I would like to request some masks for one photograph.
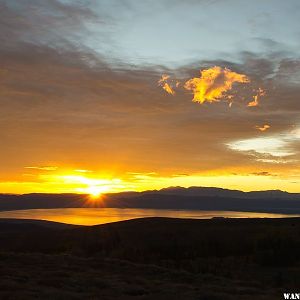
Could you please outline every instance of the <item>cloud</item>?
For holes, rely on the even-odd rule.
[[[256,125],[258,126],[255,126],[256,129],[263,132],[264,131],[268,130],[271,126],[267,124],[266,124],[262,126]]]
[[[294,130],[286,132],[281,132],[280,134],[256,138],[247,139],[233,142],[229,143],[228,146],[230,149],[241,152],[254,157],[257,161],[267,163],[284,164],[295,163],[299,162],[299,156],[300,152],[299,150],[300,140],[297,134],[297,130]]]
[[[101,22],[93,11],[86,4],[85,6],[75,2],[68,3],[57,0],[47,0],[42,2],[37,0],[26,0],[22,1],[14,0],[4,1],[0,2],[0,13],[1,19],[0,36],[2,41],[1,48],[16,45],[22,43],[30,43],[40,45],[52,44],[52,46],[64,46],[63,44],[68,42],[74,44],[76,43],[71,38],[81,38],[85,30],[83,26],[85,22]]]
[[[55,166],[27,166],[23,168],[28,169],[40,170],[44,171],[55,171],[59,168]]]
[[[250,79],[248,76],[234,72],[227,68],[223,68],[219,66],[215,66],[200,71],[200,77],[196,77],[189,79],[182,84],[179,80],[170,79],[170,76],[163,74],[157,84],[162,87],[166,92],[175,96],[175,92],[174,88],[182,87],[193,92],[193,101],[202,104],[206,102],[210,103],[225,100],[229,102],[229,107],[231,107],[235,99],[244,98],[236,92],[230,93],[235,83],[250,83]],[[259,106],[259,99],[267,93],[259,86],[255,94],[251,96],[254,100],[247,104],[248,107]]]
[[[211,68],[207,69],[201,71],[201,76],[190,79],[186,82],[184,86],[187,90],[191,90],[194,94],[193,101],[201,104],[205,102],[213,102],[218,101],[222,98],[226,98],[225,93],[231,90],[234,83],[247,83],[251,80],[245,75],[234,72],[226,68],[222,69],[221,67],[216,66]]]
[[[274,158],[250,156],[244,151],[233,151],[224,146],[228,143],[255,138],[253,127],[265,120],[272,125],[272,134],[281,133],[291,128],[291,124],[295,124],[297,117],[297,104],[295,100],[290,108],[284,107],[285,113],[281,114],[280,108],[272,105],[278,101],[272,90],[255,110],[247,108],[247,96],[243,105],[234,105],[231,109],[221,103],[216,106],[195,106],[188,95],[178,92],[174,98],[166,97],[159,90],[154,88],[160,69],[148,68],[141,70],[128,69],[118,70],[110,68],[99,60],[98,67],[93,68],[77,60],[78,53],[50,51],[46,50],[33,63],[21,58],[16,62],[1,60],[7,67],[1,78],[2,88],[0,92],[2,96],[1,127],[3,129],[1,155],[7,157],[13,148],[15,158],[13,163],[9,160],[3,164],[4,169],[8,170],[19,164],[30,164],[33,156],[39,160],[57,161],[63,164],[67,161],[82,162],[83,167],[94,171],[108,170],[115,164],[115,172],[138,171],[144,173],[155,168],[164,174],[169,173],[174,174],[231,170],[245,168],[255,169],[261,163],[259,159],[269,160]],[[287,158],[282,158],[275,164],[282,165]],[[291,152],[297,153],[297,145]],[[18,149],[24,149],[21,157]],[[100,166],[98,170],[90,162]],[[10,70],[9,66],[14,66],[14,71]],[[296,162],[289,161],[290,166]]]
[[[159,86],[160,86],[168,93],[172,95],[176,94],[175,93],[174,89],[172,87],[167,81],[170,77],[171,76],[165,75],[163,74],[161,78],[160,78],[158,82]],[[176,83],[176,87],[178,87],[178,83]]]
[[[252,173],[252,175],[259,176],[277,176],[266,171],[262,171],[260,172],[256,172]]]
[[[254,100],[249,102],[248,105],[248,107],[254,107],[259,105],[259,98],[263,96],[265,96],[265,91],[261,88],[259,88],[256,95],[253,96],[253,98]]]
[[[2,172],[0,179],[16,177],[21,165],[43,167],[50,161],[70,165],[76,164],[76,168],[97,171],[110,171],[118,174],[129,171],[144,174],[154,170],[163,175],[180,174],[235,172],[254,172],[263,164],[267,172],[299,172],[299,143],[294,135],[284,141],[283,151],[292,155],[275,157],[265,151],[257,153],[261,146],[252,145],[243,151],[230,148],[226,145],[241,141],[249,141],[261,137],[261,133],[252,129],[257,124],[272,124],[272,133],[277,139],[299,123],[300,104],[298,98],[300,91],[296,76],[290,81],[289,75],[296,74],[297,58],[287,60],[282,53],[269,56],[264,54],[242,53],[238,59],[226,60],[221,57],[208,61],[194,61],[187,65],[171,70],[161,66],[133,66],[129,64],[112,62],[110,57],[101,56],[83,43],[81,39],[87,29],[83,24],[91,19],[94,23],[93,11],[76,5],[66,4],[56,1],[45,1],[40,5],[40,1],[18,1],[17,9],[7,0],[0,11],[0,34],[3,41],[0,46],[0,105],[0,128],[1,146],[0,151]],[[247,74],[252,84],[233,84],[230,93],[242,95],[238,102],[229,109],[227,103],[220,101],[219,105],[196,106],[182,87],[176,87],[176,81],[168,82],[176,92],[175,97],[166,97],[156,83],[161,74],[172,74],[171,78],[185,82],[190,78],[202,78],[198,71],[212,68],[217,65],[221,67],[221,73],[204,92],[205,97],[210,97],[213,88],[223,86],[225,78],[224,68],[232,70],[237,74]],[[267,92],[256,107],[246,107],[259,85]],[[45,12],[45,23],[42,22],[40,12]],[[259,140],[260,145],[267,140]]]
[[[91,173],[94,171],[82,169],[76,169],[73,171],[81,173]]]
[[[277,157],[283,157],[293,155],[294,153],[289,150],[288,147],[288,143],[284,140],[279,137],[262,137],[258,138],[255,138],[237,141],[229,144],[229,148],[239,151],[254,151],[261,154],[268,154]]]

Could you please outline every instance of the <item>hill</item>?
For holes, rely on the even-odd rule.
[[[50,222],[0,220],[0,256],[1,262],[0,299],[7,299],[159,299],[229,299],[281,299],[283,291],[295,291],[300,285],[300,219],[242,219],[198,220],[158,218],[146,218],[95,226],[59,226]]]

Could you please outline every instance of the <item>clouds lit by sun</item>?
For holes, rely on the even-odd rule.
[[[193,99],[194,102],[204,103],[205,101],[210,102],[219,101],[222,97],[226,98],[225,93],[231,90],[234,83],[248,83],[250,80],[246,75],[237,73],[230,70],[226,68],[222,69],[221,67],[216,66],[209,69],[203,70],[201,72],[201,76],[190,79],[186,82],[184,86],[187,90],[191,90],[194,96]]]
[[[180,81],[172,79],[169,75],[163,74],[159,80],[158,83],[166,92],[172,95],[176,94],[175,90],[182,86],[185,90],[193,92],[193,101],[202,104],[206,102],[210,103],[224,100],[228,102],[230,107],[237,96],[231,93],[230,93],[235,84],[249,84],[251,81],[247,75],[235,72],[227,68],[223,68],[219,66],[215,66],[210,68],[201,70],[199,77],[190,78],[180,85]],[[257,93],[252,96],[254,100],[248,103],[248,106],[257,106],[259,98],[265,95],[265,91],[259,87]]]

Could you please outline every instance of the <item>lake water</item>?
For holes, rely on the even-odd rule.
[[[274,218],[299,217],[300,215],[274,214],[270,213],[235,212],[229,211],[224,211],[178,210],[154,209],[136,209],[114,208],[65,208],[61,209],[32,209],[28,210],[6,211],[0,212],[0,218],[34,219],[52,221],[78,225],[93,225],[100,224],[145,217],[167,217],[182,218],[205,219],[209,219],[215,217],[240,218]]]

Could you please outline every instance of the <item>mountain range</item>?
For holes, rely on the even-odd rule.
[[[300,193],[290,193],[278,190],[256,191],[248,192],[210,187],[191,187],[187,188],[181,187],[170,187],[165,189],[140,192],[125,192],[104,194],[98,199],[91,200],[88,195],[78,194],[46,194],[36,193],[19,195],[9,194],[0,194],[0,210],[36,209],[57,208],[96,207],[129,208],[175,209],[198,210],[224,210],[235,211],[266,212],[296,214],[300,213]]]

